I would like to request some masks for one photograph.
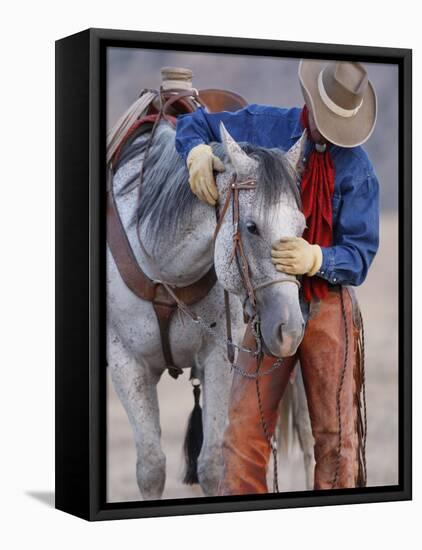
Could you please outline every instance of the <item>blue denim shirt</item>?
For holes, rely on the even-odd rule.
[[[372,165],[363,147],[344,148],[329,144],[330,150],[335,168],[335,187],[333,197],[333,245],[329,247],[322,247],[323,261],[320,270],[316,274],[332,284],[360,285],[364,281],[379,244],[379,184]],[[295,143],[302,133],[299,108],[288,109],[256,104],[252,104],[235,112],[207,113],[202,107],[193,113],[179,116],[177,120],[176,135],[176,149],[185,160],[190,150],[198,144],[220,140],[219,122],[223,122],[229,132],[236,141],[242,141],[269,148],[276,147],[286,151]],[[305,161],[314,144],[308,139]]]

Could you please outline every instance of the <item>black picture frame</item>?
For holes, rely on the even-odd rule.
[[[412,51],[405,49],[310,43],[99,29],[89,29],[56,42],[56,508],[88,520],[99,520],[344,504],[406,500],[412,499],[411,329],[412,317],[411,235],[412,95]],[[106,246],[105,229],[106,49],[112,46],[223,53],[233,53],[300,58],[323,58],[394,64],[398,66],[399,90],[399,335],[399,485],[390,486],[260,495],[116,503],[106,503],[106,441],[105,256]]]

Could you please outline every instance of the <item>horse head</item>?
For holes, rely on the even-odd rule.
[[[278,357],[287,357],[295,353],[303,337],[304,323],[299,300],[299,284],[295,277],[277,271],[271,261],[271,245],[281,237],[300,236],[305,228],[305,220],[300,208],[300,196],[297,184],[297,171],[303,152],[305,135],[286,154],[277,149],[266,149],[245,144],[239,145],[221,124],[222,147],[215,145],[214,150],[221,155],[227,169],[217,177],[221,208],[229,192],[232,203],[234,199],[230,189],[232,182],[253,181],[256,185],[238,192],[238,204],[239,212],[237,230],[248,266],[248,273],[256,301],[255,310],[259,317],[264,345],[267,351]],[[214,258],[217,277],[225,289],[237,295],[242,300],[246,314],[253,313],[250,295],[246,292],[242,268],[233,256],[233,231],[232,204],[228,208],[216,238]]]

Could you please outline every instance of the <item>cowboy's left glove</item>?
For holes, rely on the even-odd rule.
[[[296,237],[279,239],[272,247],[272,260],[277,270],[293,275],[301,275],[305,274],[312,277],[320,268],[323,260],[322,251],[319,245],[311,245],[305,239]]]

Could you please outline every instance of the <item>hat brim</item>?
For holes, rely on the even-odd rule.
[[[375,126],[377,114],[377,101],[375,91],[370,81],[364,94],[362,104],[357,113],[351,117],[344,117],[335,113],[325,105],[321,97],[318,88],[318,77],[321,71],[328,62],[317,60],[301,60],[299,67],[299,79],[304,97],[307,104],[311,108],[316,127],[324,138],[335,145],[343,147],[353,147],[364,144],[370,136]]]

